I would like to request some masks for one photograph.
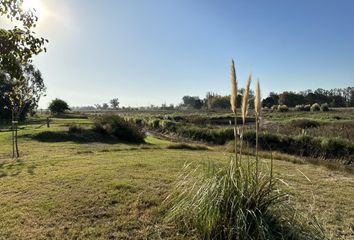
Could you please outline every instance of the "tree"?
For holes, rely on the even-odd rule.
[[[279,95],[279,98],[278,103],[281,105],[285,105],[289,107],[294,107],[297,105],[303,104],[305,102],[305,98],[303,95],[292,92],[283,92],[283,93]]]
[[[102,109],[105,110],[107,110],[109,107],[107,103],[103,103],[102,105]]]
[[[203,105],[203,102],[199,97],[195,96],[185,96],[181,99],[183,100],[183,104],[182,104],[183,106],[188,108],[191,109],[201,109]]]
[[[266,107],[270,108],[275,105],[278,105],[279,95],[273,92],[270,92],[269,96],[266,98],[262,100],[262,107]]]
[[[110,104],[113,109],[118,109],[119,107],[119,105],[120,103],[118,98],[112,98],[114,99],[110,100]]]
[[[49,109],[52,114],[57,115],[64,113],[66,110],[70,110],[70,109],[67,103],[63,100],[57,98],[53,100],[52,101],[49,105]]]
[[[4,98],[8,104],[4,108],[11,110],[12,136],[12,149],[13,157],[19,157],[18,143],[17,138],[18,122],[22,113],[25,109],[32,110],[37,107],[38,102],[40,98],[44,93],[45,89],[41,72],[32,65],[28,64],[21,68],[22,73],[23,77],[22,81],[11,80],[7,74],[4,82],[8,87],[8,91],[4,93]]]
[[[12,21],[14,19],[21,22],[22,27],[14,26],[14,28],[9,30],[0,29],[0,75],[3,75],[2,80],[6,80],[8,82],[8,86],[3,88],[9,91],[4,92],[4,96],[8,98],[10,104],[12,119],[12,128],[13,136],[12,140],[13,144],[13,157],[15,157],[15,147],[16,149],[16,157],[19,157],[19,154],[17,140],[17,125],[19,116],[25,107],[36,102],[36,98],[39,98],[41,94],[37,96],[36,89],[31,88],[31,76],[27,73],[34,73],[29,64],[33,55],[36,55],[43,51],[47,51],[43,44],[48,40],[36,37],[33,28],[35,27],[38,20],[33,11],[24,11],[21,7],[22,0],[2,0],[0,3],[0,16],[4,16]]]
[[[15,19],[22,23],[22,26],[14,26],[14,28],[9,30],[0,29],[0,71],[4,71],[10,74],[11,79],[21,80],[22,76],[21,65],[31,62],[31,58],[43,51],[47,51],[44,45],[48,40],[36,36],[33,30],[36,26],[38,20],[33,11],[25,11],[21,9],[21,5],[22,1],[14,0],[2,0],[0,3],[0,16],[5,16],[11,20]]]
[[[230,100],[230,96],[213,96],[215,97],[210,98],[208,102],[208,108],[211,109],[230,109],[231,107]]]

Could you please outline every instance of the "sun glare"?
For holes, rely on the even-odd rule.
[[[23,0],[23,2],[21,8],[25,11],[34,11],[36,16],[40,18],[43,14],[43,6],[41,2],[41,0]]]

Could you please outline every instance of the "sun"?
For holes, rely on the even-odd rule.
[[[36,16],[40,18],[43,14],[43,5],[41,1],[42,0],[23,0],[22,4],[21,6],[22,10],[27,11],[32,11],[34,12]]]

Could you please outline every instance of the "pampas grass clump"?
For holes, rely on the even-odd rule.
[[[210,163],[202,171],[200,163],[197,168],[191,163],[185,166],[180,176],[176,187],[166,200],[171,207],[167,217],[168,221],[176,224],[184,234],[192,233],[199,239],[215,240],[236,239],[252,239],[257,240],[276,239],[319,240],[325,239],[321,228],[319,228],[315,221],[300,214],[286,202],[286,196],[277,189],[277,182],[270,171],[265,169],[257,175],[254,164],[248,164],[244,161],[238,167],[232,159],[229,165],[219,168]]]
[[[314,111],[320,111],[321,110],[321,106],[317,103],[315,103],[311,106],[310,110],[313,112]]]
[[[321,111],[329,111],[330,109],[329,110],[329,105],[327,103],[323,103],[322,105],[321,103]]]
[[[252,159],[241,159],[242,154],[240,150],[240,161],[237,157],[237,129],[235,120],[235,158],[231,158],[230,164],[217,167],[210,162],[205,169],[200,169],[203,165],[199,163],[195,168],[192,162],[187,164],[182,171],[175,189],[165,200],[171,208],[168,213],[167,220],[176,224],[185,234],[191,233],[201,239],[213,240],[238,239],[263,240],[270,239],[315,240],[324,239],[323,230],[314,222],[298,214],[286,201],[286,197],[277,187],[277,179],[273,175],[273,161],[271,157],[270,169],[265,166],[261,169],[258,158],[258,150],[256,156],[256,162]],[[237,84],[234,64],[232,60],[231,77],[231,109],[236,117]],[[255,101],[256,127],[256,142],[258,143],[259,120],[261,113],[261,95],[259,82],[257,81]],[[251,79],[251,74],[248,79],[243,97],[242,109],[243,126],[248,112],[248,102]],[[241,132],[241,150],[243,140]]]
[[[278,109],[276,109],[280,112],[286,112],[290,109],[286,106],[288,105],[278,105]]]

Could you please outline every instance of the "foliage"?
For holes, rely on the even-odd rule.
[[[310,109],[312,112],[316,111],[320,111],[321,108],[319,104],[318,103],[314,103],[311,107]]]
[[[272,106],[271,106],[270,110],[273,112],[277,110],[278,110],[279,105],[274,105]]]
[[[318,121],[310,119],[302,119],[298,118],[300,119],[295,119],[291,121],[291,125],[295,127],[296,127],[303,129],[312,128],[316,128],[320,126],[320,123]]]
[[[70,109],[67,103],[63,100],[57,98],[53,100],[52,100],[48,108],[52,114],[57,115],[64,113],[66,110],[70,110]]]
[[[288,105],[278,105],[277,111],[278,110],[280,112],[287,112],[289,110],[287,106]]]
[[[329,111],[329,105],[327,103],[323,103],[322,105],[321,103],[321,111],[325,112]]]
[[[286,105],[290,107],[293,107],[297,105],[301,104],[305,102],[305,98],[302,95],[291,92],[284,92],[279,95],[279,99],[278,104],[282,105]]]
[[[16,26],[10,30],[0,29],[0,70],[9,74],[11,79],[22,80],[23,76],[22,75],[21,65],[28,64],[33,56],[38,54],[43,51],[47,51],[44,45],[47,40],[43,38],[36,37],[35,33],[33,32],[33,28],[36,27],[36,23],[38,19],[33,11],[22,11],[20,3],[23,1],[9,0],[4,0],[0,2],[0,16],[5,16],[12,21],[14,19],[22,23],[21,27]]]
[[[185,96],[182,98],[183,102],[182,106],[187,108],[190,109],[201,109],[203,105],[203,102],[199,97],[195,96],[194,97],[190,96]]]
[[[295,111],[304,111],[305,109],[304,105],[302,104],[300,105],[296,105],[295,107]]]
[[[262,106],[272,107],[271,106],[280,104],[280,105],[284,104],[290,107],[293,107],[297,105],[302,105],[309,104],[311,105],[315,103],[321,104],[328,103],[332,107],[354,107],[354,87],[349,87],[341,89],[337,88],[329,90],[325,90],[320,88],[314,91],[310,90],[302,91],[297,93],[293,92],[288,92],[286,91],[279,94],[274,93],[270,93],[269,97],[265,98],[262,102]]]
[[[139,143],[144,142],[145,135],[134,123],[127,120],[119,116],[115,115],[101,115],[103,116],[96,117],[94,121],[94,126],[93,130],[97,133],[108,136],[113,136],[119,140],[123,141],[132,142],[137,142]]]
[[[262,104],[263,107],[267,107],[270,108],[275,105],[277,105],[279,100],[279,96],[276,93],[272,92],[271,92],[267,98],[263,99]]]
[[[311,109],[311,105],[309,104],[305,105],[304,106],[304,111],[310,111]]]
[[[21,67],[23,79],[22,81],[11,81],[9,78],[9,74],[5,74],[0,75],[0,95],[3,95],[3,98],[0,98],[0,117],[3,119],[11,119],[11,111],[15,111],[18,119],[24,119],[28,113],[33,113],[34,109],[36,109],[41,96],[43,95],[46,89],[44,83],[41,72],[32,65],[28,64]]]
[[[120,105],[119,100],[118,98],[112,98],[114,99],[110,100],[110,102],[112,109],[118,109],[119,107],[119,103]]]
[[[208,109],[230,109],[231,105],[230,104],[230,96],[214,96],[208,100]]]
[[[354,158],[354,146],[352,142],[345,140],[337,138],[313,137],[305,135],[290,136],[265,132],[259,133],[259,145],[263,150],[278,151],[286,153],[299,155],[301,156],[320,157],[326,159],[337,159],[342,161],[347,164],[351,164],[353,163],[352,159]],[[248,142],[254,147],[256,143],[256,135],[254,131],[249,131],[244,134],[244,139]]]

